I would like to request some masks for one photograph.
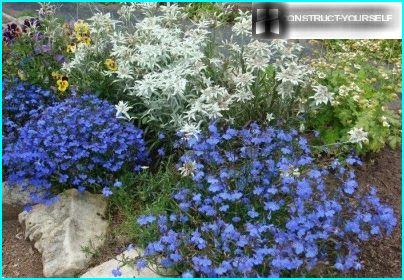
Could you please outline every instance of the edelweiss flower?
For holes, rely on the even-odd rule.
[[[322,72],[317,72],[317,74],[318,78],[323,79],[326,77],[326,74]]]
[[[116,110],[117,110],[116,114],[116,118],[118,118],[130,120],[132,119],[128,113],[129,110],[133,108],[134,107],[129,106],[127,102],[119,101],[117,105],[115,105]]]
[[[311,97],[310,98],[314,99],[315,103],[316,107],[317,106],[323,103],[326,104],[329,102],[331,103],[333,101],[333,97],[334,93],[330,92],[329,92],[327,87],[322,85],[317,85],[313,87],[315,91],[315,94]]]
[[[243,73],[240,67],[237,72],[232,74],[232,80],[234,84],[235,84],[237,88],[244,88],[244,87],[248,88],[251,86],[255,79],[255,77],[251,72],[247,72]]]
[[[193,175],[196,169],[196,162],[194,161],[190,161],[192,162],[187,162],[183,164],[183,166],[178,169],[183,177],[190,176],[188,175]]]
[[[270,61],[271,60],[267,57],[252,57],[254,58],[248,57],[246,60],[248,69],[255,70],[264,70],[268,65]]]
[[[129,79],[129,80],[133,79],[133,71],[130,64],[126,62],[122,61],[118,63],[119,65],[118,69],[116,72],[119,79],[124,79],[122,80]]]
[[[285,67],[281,66],[281,71],[276,74],[276,80],[281,81],[284,83],[289,82],[294,85],[298,85],[299,83],[303,83],[303,79],[305,74],[306,74],[303,70],[301,66],[297,65],[295,62],[291,62]]]
[[[185,134],[185,137],[198,136],[196,135],[200,134],[200,129],[198,124],[190,123],[185,123],[180,131],[181,132]]]
[[[283,82],[277,86],[278,95],[279,94],[280,94],[282,99],[285,99],[286,97],[291,98],[294,91],[293,84],[289,82]]]
[[[251,34],[251,27],[252,29],[251,21],[251,15],[247,12],[244,13],[240,11],[240,16],[235,19],[236,22],[235,23],[232,28],[232,30],[236,35],[241,36],[245,36],[243,35],[250,36]]]
[[[368,132],[366,132],[361,128],[354,127],[348,132],[349,136],[349,142],[354,143],[358,143],[361,147],[361,143],[363,142],[367,142],[368,140],[367,135],[368,137]]]

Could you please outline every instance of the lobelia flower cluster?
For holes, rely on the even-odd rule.
[[[114,106],[91,95],[84,95],[79,97],[72,97],[43,111],[40,117],[26,123],[19,131],[19,136],[15,143],[11,143],[5,147],[3,158],[7,180],[11,185],[17,183],[23,187],[33,186],[42,192],[51,189],[52,185],[73,186],[80,191],[90,188],[102,189],[103,194],[107,196],[112,193],[111,188],[120,184],[114,181],[117,174],[122,170],[141,171],[141,165],[147,161],[148,155],[143,137],[143,132],[130,123],[118,120],[115,116],[115,110]],[[39,196],[39,202],[43,202]]]
[[[360,192],[352,166],[361,163],[357,157],[350,156],[344,160],[332,160],[319,166],[314,163],[307,140],[294,130],[288,131],[261,127],[254,123],[242,129],[220,129],[214,124],[209,125],[209,133],[182,139],[177,145],[185,150],[177,167],[183,176],[191,176],[193,183],[184,187],[172,196],[177,205],[174,211],[153,215],[141,216],[137,221],[142,227],[158,228],[159,237],[147,245],[143,255],[135,260],[138,269],[151,265],[171,269],[188,277],[270,277],[287,275],[288,271],[307,271],[320,264],[331,264],[339,271],[360,270],[362,265],[358,257],[361,242],[383,234],[390,234],[397,223],[391,208],[380,203],[374,188],[368,193]]]
[[[17,80],[11,81],[5,78],[2,83],[3,96],[4,100],[3,105],[3,145],[16,139],[18,132],[18,128],[22,127],[27,121],[36,117],[47,107],[51,105],[55,102],[55,96],[49,91],[28,83]]]

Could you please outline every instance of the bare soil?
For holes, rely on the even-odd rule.
[[[378,190],[378,194],[383,203],[387,203],[393,207],[398,221],[397,226],[392,235],[381,240],[374,240],[364,243],[361,258],[363,262],[363,269],[358,272],[353,272],[344,276],[357,277],[401,277],[401,173],[401,149],[393,150],[386,148],[385,150],[373,156],[366,159],[366,163],[362,167],[358,168],[358,177],[362,188],[368,188],[372,185],[376,186]],[[3,222],[3,276],[8,277],[43,277],[41,256],[36,250],[32,248],[32,244],[24,239],[22,229],[17,220],[7,220]],[[123,236],[113,236],[111,232],[107,239],[106,245],[95,253],[94,251],[94,258],[90,266],[95,266],[111,258],[120,253],[127,241]],[[117,225],[120,221],[119,215],[113,217],[111,223]]]
[[[3,277],[43,277],[41,256],[37,250],[33,248],[32,244],[24,239],[23,231],[17,219],[13,220],[3,220],[2,237],[2,246],[3,268]]]

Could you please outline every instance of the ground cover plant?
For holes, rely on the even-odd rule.
[[[3,168],[5,179],[10,186],[35,187],[25,211],[29,211],[32,204],[54,202],[60,192],[71,187],[105,195],[109,202],[110,218],[119,217],[120,225],[114,225],[113,234],[124,237],[130,250],[139,250],[140,256],[122,263],[111,272],[111,276],[120,276],[123,265],[132,266],[139,270],[149,266],[163,275],[190,277],[299,277],[316,275],[317,267],[325,267],[335,275],[347,275],[366,266],[360,255],[365,244],[391,234],[398,221],[393,209],[379,198],[376,189],[381,186],[360,186],[355,171],[363,163],[358,156],[366,158],[388,146],[397,148],[401,142],[401,111],[394,109],[401,82],[401,41],[357,41],[345,40],[302,42],[256,40],[251,33],[251,13],[218,4],[122,3],[116,14],[95,12],[90,18],[65,22],[56,16],[56,8],[51,5],[42,5],[37,16],[5,25],[3,35]]]
[[[186,277],[249,277],[290,276],[292,272],[302,275],[320,263],[328,262],[338,270],[361,269],[362,265],[358,258],[360,243],[383,233],[390,234],[396,223],[392,209],[380,203],[375,189],[365,194],[360,192],[351,165],[361,164],[360,160],[351,156],[344,160],[332,160],[319,166],[314,163],[307,140],[299,136],[297,131],[286,131],[263,127],[253,124],[241,130],[219,128],[212,123],[207,134],[183,141],[184,152],[177,167],[182,175],[192,177],[194,183],[184,184],[173,196],[176,206],[171,211],[140,216],[136,221],[147,230],[157,227],[158,231],[157,238],[148,244],[142,257],[134,261],[139,270],[150,264],[166,269],[172,269]]]
[[[20,129],[18,139],[4,148],[3,161],[8,182],[12,184],[18,184],[24,187],[32,186],[46,193],[39,195],[34,193],[35,198],[34,202],[47,202],[52,187],[59,187],[59,191],[64,188],[74,186],[81,192],[87,189],[99,189],[106,197],[112,194],[112,187],[120,187],[119,181],[114,182],[114,175],[125,170],[132,172],[139,172],[142,164],[146,164],[148,155],[143,138],[143,132],[130,123],[124,123],[115,117],[115,108],[110,104],[91,95],[84,95],[80,97],[71,97],[53,106],[46,108],[40,117],[33,118]]]
[[[49,90],[42,89],[41,87],[17,80],[11,81],[4,79],[2,86],[3,98],[5,102],[2,113],[3,113],[3,145],[15,140],[18,134],[18,129],[31,119],[39,116],[42,110],[56,101],[54,94]]]

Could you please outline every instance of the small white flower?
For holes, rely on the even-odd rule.
[[[127,102],[119,101],[117,105],[115,105],[116,110],[117,110],[116,114],[116,118],[127,119],[127,120],[131,120],[131,118],[129,114],[128,113],[129,110],[133,108],[134,107],[129,106]]]
[[[236,35],[241,36],[251,36],[251,31],[252,27],[251,22],[251,13],[250,15],[247,11],[246,13],[240,12],[240,16],[235,19],[235,23],[232,28],[232,30]]]
[[[327,104],[329,101],[330,103],[333,101],[333,97],[334,93],[330,92],[329,92],[327,87],[322,85],[317,85],[312,88],[315,90],[315,94],[311,97],[310,98],[314,99],[315,103],[316,107],[317,106],[323,103],[323,104]]]
[[[196,162],[194,161],[190,161],[185,163],[178,169],[183,177],[185,177],[191,175],[193,176],[196,169]]]
[[[323,79],[326,77],[326,74],[322,72],[317,72],[317,74],[318,78]]]
[[[197,137],[200,133],[201,132],[199,126],[199,124],[189,123],[185,123],[181,129],[180,128],[180,132],[184,133],[186,138],[194,136]]]
[[[368,137],[368,132],[364,131],[363,128],[359,128],[355,127],[348,132],[349,136],[349,142],[354,143],[358,143],[361,147],[361,143],[363,142],[367,142],[368,140],[367,135]]]
[[[382,116],[381,119],[383,127],[390,127],[390,123],[389,125],[388,120],[386,116]]]
[[[285,171],[285,169],[281,169],[281,176],[287,178],[296,177],[300,176],[300,173],[299,168],[295,168],[293,165],[289,165]]]
[[[266,119],[268,122],[269,123],[276,118],[273,116],[273,113],[269,113],[266,115]]]
[[[299,128],[299,130],[302,134],[305,130],[305,126],[302,122]]]
[[[280,81],[284,83],[288,82],[294,85],[296,85],[300,84],[304,82],[304,78],[307,73],[303,67],[303,66],[295,64],[297,63],[295,62],[291,62],[284,67],[283,65],[280,66],[280,70],[281,71],[276,74],[276,80]]]
[[[242,68],[238,68],[231,76],[232,77],[232,81],[236,86],[238,88],[242,88],[244,87],[249,88],[253,83],[256,77],[251,73],[253,72],[247,72],[243,73],[241,69]]]
[[[292,97],[292,95],[294,92],[293,84],[289,82],[281,82],[277,87],[278,94],[280,94],[282,99],[288,98]]]

